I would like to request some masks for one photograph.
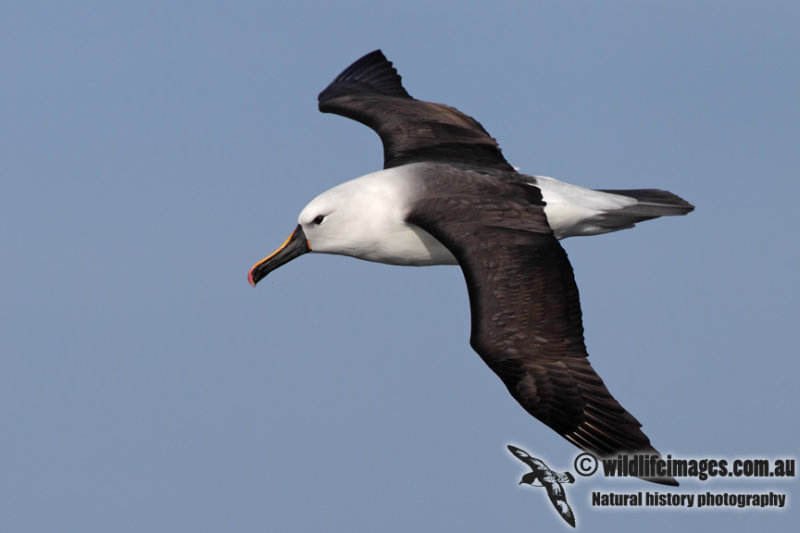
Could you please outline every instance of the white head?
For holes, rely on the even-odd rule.
[[[341,184],[323,193],[310,202],[299,214],[297,228],[278,250],[252,267],[249,274],[249,282],[254,285],[270,272],[294,258],[309,251],[345,255],[377,262],[406,265],[452,264],[456,261],[445,248],[424,231],[405,222],[412,194],[407,175],[399,167],[374,173]]]
[[[251,268],[248,278],[252,286],[273,270],[308,251],[347,255],[363,259],[380,261],[382,250],[401,226],[405,226],[403,209],[398,204],[397,191],[385,180],[375,179],[375,173],[341,184],[323,193],[310,202],[301,212],[298,218],[298,226],[280,248]]]
[[[397,197],[394,191],[387,187],[385,181],[376,179],[370,175],[341,184],[323,193],[310,202],[301,212],[297,221],[305,234],[310,250],[317,252],[347,255],[364,259],[375,260],[376,254],[383,248],[393,232],[404,226],[404,210],[397,205],[402,199]]]

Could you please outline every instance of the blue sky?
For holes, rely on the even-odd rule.
[[[335,184],[381,167],[378,136],[355,122],[316,111],[316,95],[343,68],[366,52],[380,47],[398,68],[412,96],[448,103],[477,118],[499,141],[508,160],[524,170],[595,188],[664,188],[698,206],[688,217],[655,220],[613,235],[565,240],[581,292],[589,359],[616,398],[639,419],[655,447],[685,457],[795,457],[797,448],[797,235],[800,11],[795,2],[493,2],[378,3],[134,2],[6,2],[0,17],[0,173],[3,193],[0,197],[0,314],[1,530],[18,532],[111,531],[517,530],[562,527],[540,490],[516,485],[525,468],[504,449],[513,442],[560,470],[569,470],[578,450],[524,412],[468,345],[469,314],[463,277],[454,267],[402,268],[310,254],[275,272],[254,290],[245,282],[248,268],[284,241],[306,201]],[[592,477],[567,488],[580,528],[588,531],[785,530],[796,521],[796,510],[599,510],[589,505],[590,491],[658,490],[641,482]],[[769,492],[798,493],[796,480],[687,481],[680,492]]]

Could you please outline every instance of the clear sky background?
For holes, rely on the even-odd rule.
[[[800,131],[800,4],[788,1],[421,2],[33,2],[4,2],[0,11],[0,488],[0,530],[5,532],[278,531],[523,531],[567,529],[539,489],[516,485],[525,468],[504,447],[515,442],[558,470],[571,470],[577,449],[523,411],[468,345],[469,315],[464,279],[455,267],[401,268],[312,254],[278,270],[253,290],[246,282],[247,269],[285,240],[305,203],[329,187],[382,166],[378,136],[358,123],[316,111],[316,95],[347,65],[372,49],[383,48],[414,97],[453,105],[476,118],[498,139],[508,160],[524,170],[595,188],[664,188],[697,205],[690,216],[656,220],[613,235],[565,240],[581,291],[589,359],[617,399],[640,420],[660,451],[686,457],[796,457],[798,438],[798,186]],[[566,489],[580,528],[587,531],[784,531],[797,522],[797,480],[686,480],[676,492],[781,492],[789,494],[789,510],[598,510],[588,505],[591,491],[666,490],[637,480],[609,480],[583,477]]]

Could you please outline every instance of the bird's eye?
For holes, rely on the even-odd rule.
[[[325,217],[323,216],[325,215],[318,215],[317,217],[313,219],[313,223],[317,225],[320,225],[323,221]]]

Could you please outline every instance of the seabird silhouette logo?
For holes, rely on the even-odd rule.
[[[525,451],[509,444],[507,449],[515,456],[530,467],[532,471],[523,475],[519,483],[544,487],[550,500],[563,519],[572,527],[576,525],[574,513],[567,502],[563,483],[573,483],[575,479],[570,472],[558,473],[553,471],[540,459],[533,457]]]

